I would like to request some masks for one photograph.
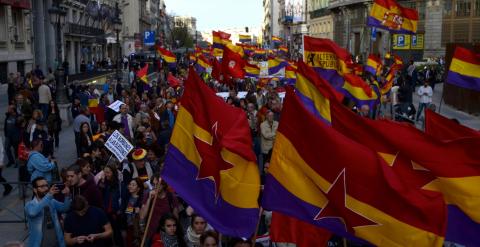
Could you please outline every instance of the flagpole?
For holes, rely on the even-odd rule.
[[[257,222],[255,232],[252,239],[252,246],[255,246],[256,239],[258,234],[259,224],[260,226],[261,217],[263,213],[264,210],[263,207],[260,207],[259,218]]]
[[[146,238],[148,233],[148,229],[151,222],[151,220],[155,206],[157,198],[158,198],[158,194],[161,183],[161,178],[160,178],[155,187],[155,196],[153,202],[149,205],[148,206],[150,209],[149,215],[148,216],[147,223],[145,226],[145,230],[143,235],[141,245],[139,246],[143,247],[145,246]]]

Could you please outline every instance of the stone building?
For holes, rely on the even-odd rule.
[[[333,39],[333,18],[329,9],[328,8],[329,4],[329,0],[309,0],[307,3],[308,13],[307,17],[308,31],[308,35],[315,37]]]
[[[440,0],[418,0],[398,1],[402,6],[416,9],[419,14],[419,18],[417,34],[415,37],[407,37],[409,41],[418,40],[422,40],[421,47],[420,42],[416,48],[394,46],[393,44],[398,36],[391,35],[388,31],[380,29],[373,29],[366,25],[367,20],[373,1],[369,0],[330,0],[330,4],[329,8],[332,12],[333,16],[334,30],[334,39],[337,43],[346,48],[353,54],[365,58],[371,53],[376,53],[384,56],[388,52],[392,51],[406,59],[412,59],[419,60],[424,57],[437,56],[444,54],[445,47],[441,45],[442,35],[442,1]],[[373,30],[376,35],[371,35]]]
[[[269,46],[271,45],[271,36],[282,36],[281,33],[280,17],[279,15],[283,5],[280,2],[283,0],[263,0],[264,18],[262,28],[262,33],[263,37],[262,38],[264,45]]]
[[[66,11],[65,23],[62,29],[61,41],[63,46],[62,51],[62,60],[68,62],[68,66],[69,74],[79,73],[82,60],[88,63],[94,61],[100,61],[109,57],[113,62],[116,58],[115,50],[117,46],[113,26],[113,20],[116,16],[116,4],[120,0],[104,0],[101,5],[97,1],[83,0],[63,0],[61,3],[62,8]],[[33,31],[35,54],[35,64],[38,64],[44,71],[49,67],[55,70],[56,64],[56,40],[55,29],[50,21],[50,17],[48,11],[52,4],[52,0],[35,0],[33,3]]]
[[[0,82],[2,83],[7,81],[7,77],[9,73],[14,73],[19,72],[24,75],[33,68],[32,39],[32,34],[31,30],[32,26],[31,19],[31,4],[30,0],[14,1],[4,0],[0,0]]]

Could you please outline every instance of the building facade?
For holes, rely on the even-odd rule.
[[[329,0],[309,0],[307,3],[308,12],[307,19],[308,31],[308,35],[315,37],[333,39],[333,18],[329,9],[328,8],[329,4]]]
[[[271,46],[271,40],[272,36],[281,36],[282,32],[280,22],[281,18],[280,17],[280,12],[282,8],[282,0],[263,0],[264,18],[262,28],[262,36],[263,34],[262,40],[265,46]]]
[[[0,0],[0,82],[3,83],[7,81],[7,77],[9,73],[13,73],[20,72],[23,76],[27,72],[31,71],[34,65],[33,56],[32,32],[31,13],[31,4],[30,0],[16,1],[12,1]]]
[[[62,46],[62,61],[68,63],[68,73],[73,74],[80,73],[80,66],[82,62],[89,63],[98,62],[108,58],[113,62],[117,59],[116,50],[118,46],[114,29],[113,22],[120,10],[116,8],[116,4],[121,0],[104,0],[101,5],[97,1],[83,0],[65,0],[61,3],[62,8],[66,11],[65,23],[62,29],[62,34],[61,38]],[[48,68],[55,69],[57,65],[56,56],[56,39],[55,30],[51,22],[48,12],[52,5],[52,0],[35,0],[33,3],[32,15],[33,13],[33,31],[35,55],[35,64],[39,65],[44,71]]]
[[[329,0],[329,8],[333,15],[333,25],[334,32],[333,39],[339,44],[346,48],[353,54],[364,57],[370,53],[377,53],[382,55],[387,52],[392,51],[408,60],[411,59],[418,60],[425,58],[444,56],[447,43],[480,43],[480,0],[399,0],[400,4],[405,7],[416,9],[419,14],[419,18],[417,35],[413,36],[390,35],[386,30],[376,29],[375,39],[372,39],[372,28],[365,25],[373,0]],[[397,38],[408,40],[409,44],[404,47],[399,48]],[[421,40],[421,44],[415,44],[413,43]]]
[[[145,31],[156,31],[152,27],[152,20],[151,9],[147,8],[147,4],[150,0],[127,1],[123,0],[121,6],[122,4],[122,19],[123,25],[121,34],[123,42],[123,54],[128,55],[138,53],[142,53],[149,50],[149,47],[144,46],[143,41]],[[155,1],[156,4],[160,4],[160,1]]]

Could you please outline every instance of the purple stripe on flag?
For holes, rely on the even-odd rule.
[[[176,69],[176,62],[171,62],[173,63],[166,63],[168,64],[168,68],[171,70]]]
[[[209,179],[205,179],[197,180],[198,168],[192,163],[174,146],[170,144],[165,161],[165,166],[162,172],[161,177],[166,180],[169,185],[173,187],[178,194],[190,205],[194,208],[195,212],[205,218],[208,223],[216,230],[223,234],[238,237],[251,237],[255,231],[258,220],[259,212],[259,208],[238,208],[224,201],[220,195],[218,199],[215,198],[215,189],[214,182]]]
[[[390,31],[391,33],[408,34],[415,34],[415,33],[409,30],[403,29],[404,28],[398,29],[392,29],[387,27],[381,23],[382,22],[378,20],[373,17],[369,16],[367,20],[367,24],[368,26],[372,26],[384,29]]]
[[[212,48],[223,49],[224,47],[224,45],[219,43],[215,43],[215,41],[212,45]]]
[[[365,67],[365,71],[369,72],[374,75],[376,75],[377,71],[375,70],[377,69],[370,66],[366,65]]]
[[[273,176],[268,174],[266,178],[262,201],[262,207],[266,209],[266,210],[275,211],[291,216],[319,227],[324,228],[340,236],[345,237],[359,243],[369,244],[364,240],[362,240],[345,231],[345,226],[341,220],[336,218],[325,218],[321,220],[314,220],[315,216],[319,213],[321,208],[312,205],[298,198],[283,187]]]
[[[480,246],[480,239],[479,235],[480,231],[480,225],[472,220],[462,211],[458,207],[454,205],[448,205],[448,218],[447,231],[445,240],[448,241],[453,242],[467,246]]]
[[[301,93],[299,90],[295,90],[296,93],[299,97],[306,109],[310,112],[316,117],[321,120],[325,122],[326,124],[331,125],[331,124],[327,119],[323,118],[319,111],[315,106],[313,99],[310,98]]]
[[[460,74],[456,72],[450,71],[448,73],[447,79],[447,83],[449,83],[455,85],[459,87],[465,88],[473,90],[478,91],[480,92],[480,78],[477,78]]]
[[[349,99],[354,102],[357,107],[359,108],[363,105],[368,105],[370,109],[374,109],[373,108],[377,101],[377,99],[367,100],[363,100],[359,99],[347,90],[343,88],[341,88],[336,91],[338,91],[344,95]]]
[[[330,69],[325,69],[317,67],[313,67],[315,71],[316,71],[318,75],[330,83],[334,88],[338,89],[343,87],[344,79],[336,70]]]
[[[204,73],[206,70],[205,68],[198,63],[196,63],[195,66],[196,72],[200,74],[200,73]]]

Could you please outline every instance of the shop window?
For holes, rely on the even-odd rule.
[[[471,1],[469,0],[457,0],[456,3],[456,9],[455,9],[457,18],[458,17],[466,17],[470,16],[471,12]]]

